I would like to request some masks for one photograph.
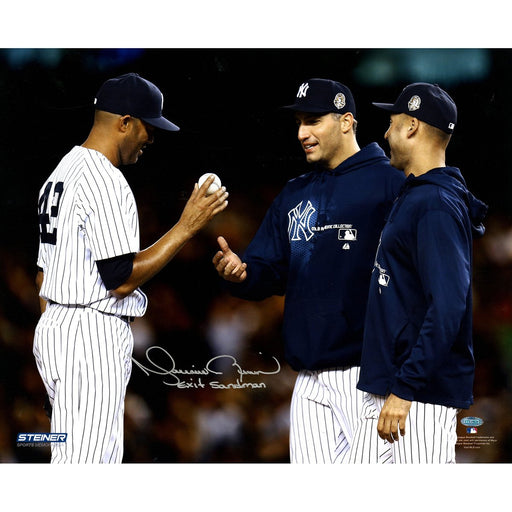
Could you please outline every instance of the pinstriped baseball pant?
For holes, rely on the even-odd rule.
[[[413,463],[425,463],[442,464],[455,463],[455,447],[457,439],[456,429],[458,409],[437,405],[418,402],[413,401],[405,424],[406,434],[393,443],[384,442],[390,449],[392,463],[400,464]],[[350,456],[350,463],[364,463],[376,461],[375,440],[378,436],[377,429],[378,419],[386,398],[368,393],[364,393],[364,404],[360,420],[354,438],[354,444]]]
[[[51,463],[121,463],[123,454],[124,402],[127,386],[131,373],[132,362],[133,338],[129,324],[122,319],[87,308],[66,307],[58,305],[48,305],[36,327],[33,350],[37,366],[52,405],[51,432],[68,434],[66,443],[51,443]]]
[[[363,393],[355,387],[359,377],[359,366],[348,368],[337,368],[319,371],[300,371],[297,377],[291,401],[290,428],[290,463],[328,464],[333,463],[348,463],[354,435],[363,405]],[[390,459],[389,450],[380,437],[376,442],[376,448],[379,452],[380,462],[385,462]]]

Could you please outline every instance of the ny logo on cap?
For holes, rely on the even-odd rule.
[[[307,91],[309,88],[309,84],[307,83],[303,83],[299,88],[297,95],[298,98],[306,97]]]

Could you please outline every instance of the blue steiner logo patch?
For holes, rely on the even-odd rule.
[[[481,426],[484,422],[481,418],[475,417],[469,416],[471,417],[465,417],[461,419],[461,424],[468,427],[476,427]]]
[[[62,443],[67,441],[67,433],[19,433],[17,437],[17,443],[46,443],[55,442]]]

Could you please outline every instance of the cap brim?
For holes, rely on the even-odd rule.
[[[157,118],[140,118],[144,121],[154,127],[168,131],[179,131],[180,129],[178,126],[163,117]]]
[[[372,102],[372,105],[385,110],[393,112],[398,112],[398,110],[396,109],[394,104],[384,103],[380,103]]]

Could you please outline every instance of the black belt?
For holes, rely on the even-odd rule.
[[[134,322],[135,318],[136,317],[123,315],[118,315],[111,313],[96,310],[97,312],[118,318],[128,323],[130,323]],[[55,304],[60,305],[65,307],[78,308],[86,308],[89,306],[79,305],[68,305],[60,304],[52,300],[47,300],[48,304],[55,305]],[[94,308],[89,308],[92,309]]]

